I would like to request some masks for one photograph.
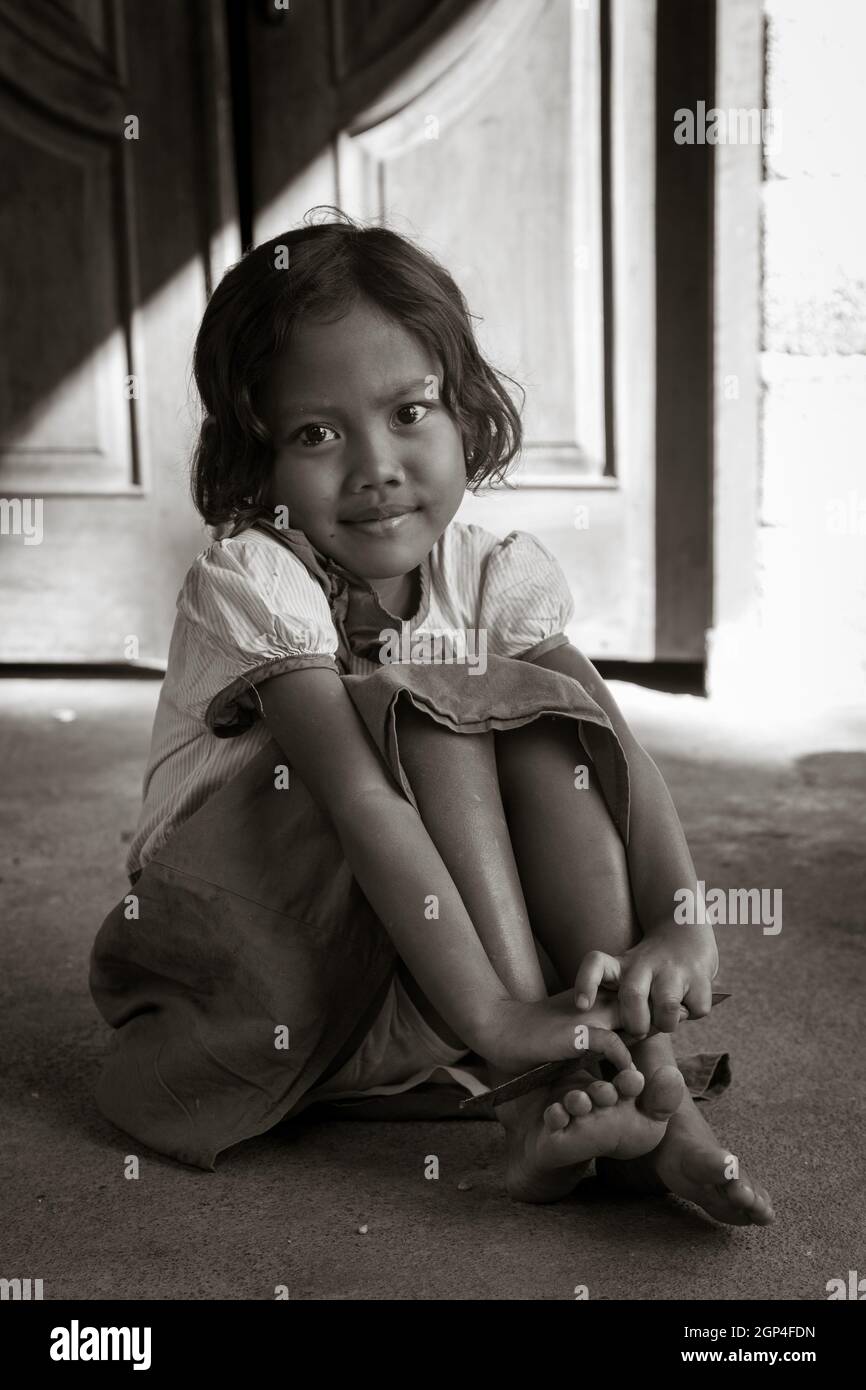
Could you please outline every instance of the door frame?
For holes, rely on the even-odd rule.
[[[763,150],[761,144],[715,146],[713,270],[713,363],[712,615],[707,644],[706,686],[709,694],[742,693],[755,682],[748,654],[760,652],[758,539],[761,458],[762,236]],[[716,0],[716,105],[724,109],[764,109],[764,20],[761,0]],[[726,383],[737,382],[737,397],[729,400]]]

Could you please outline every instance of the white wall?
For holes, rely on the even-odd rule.
[[[761,461],[758,562],[760,629],[768,667],[797,682],[800,690],[853,699],[866,691],[866,150],[864,144],[866,5],[862,0],[764,0],[767,25],[767,107],[777,112],[777,133],[767,142],[763,192],[764,242]]]

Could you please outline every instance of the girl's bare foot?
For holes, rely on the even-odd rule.
[[[634,1067],[619,1072],[611,1082],[599,1080],[576,1063],[574,1074],[567,1079],[560,1078],[548,1089],[531,1093],[497,1109],[507,1133],[506,1188],[514,1200],[538,1203],[557,1201],[569,1193],[584,1174],[590,1160],[604,1155],[628,1160],[659,1147],[669,1118],[681,1106],[686,1086],[677,1068],[669,1066],[658,1069],[648,1084]]]
[[[640,1156],[627,1159],[621,1153],[600,1159],[596,1166],[597,1175],[601,1181],[620,1188],[661,1193],[669,1192],[695,1203],[720,1222],[737,1225],[768,1225],[775,1219],[772,1204],[766,1189],[742,1172],[735,1157],[719,1143],[691,1096],[686,1095],[680,1107],[670,1120],[657,1146]]]

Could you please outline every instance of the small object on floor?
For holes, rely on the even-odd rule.
[[[474,1184],[466,1180],[461,1180],[457,1185],[458,1191],[467,1191],[473,1189]]]
[[[515,1098],[554,1080],[560,1073],[574,1065],[572,1059],[563,1059],[543,1064],[519,1075],[509,1082],[476,1095],[470,1096],[460,1102],[460,1109],[476,1108],[488,1103],[496,1106]],[[579,1060],[594,1060],[602,1055],[592,1052],[580,1053]]]
[[[358,1227],[358,1233],[363,1234],[368,1233],[368,1225],[366,1223]]]
[[[479,1094],[468,1097],[460,1102],[459,1109],[479,1108],[483,1105],[491,1104],[495,1107],[552,1082],[556,1077],[575,1064],[572,1059],[561,1059],[538,1066],[519,1075],[508,1082]],[[730,997],[730,992],[719,990],[712,993],[712,1008]],[[602,1055],[589,1051],[581,1053],[578,1060],[590,1061],[598,1059]],[[658,1030],[652,1028],[647,1036],[653,1036]]]

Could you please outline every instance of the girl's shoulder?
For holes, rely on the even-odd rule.
[[[174,704],[220,737],[234,736],[251,726],[256,706],[250,687],[281,672],[313,666],[334,666],[338,649],[338,637],[323,590],[300,559],[278,541],[252,530],[213,541],[194,558],[177,599],[177,614],[167,677]]]
[[[198,628],[222,637],[231,632],[272,631],[289,623],[293,631],[331,644],[332,626],[329,604],[320,584],[299,557],[279,541],[253,528],[234,536],[214,540],[198,553],[185,576],[177,601],[178,613]]]
[[[225,568],[245,566],[254,568],[264,562],[274,566],[283,566],[288,569],[300,568],[308,573],[300,558],[288,547],[273,538],[265,531],[252,526],[238,534],[211,540],[197,555],[191,565],[191,569],[206,569],[212,566]]]
[[[327,602],[320,585],[300,558],[286,545],[255,528],[249,528],[239,534],[213,540],[199,552],[189,568],[184,583],[184,592],[211,591],[217,594],[235,590],[241,585],[248,585],[266,598],[272,598],[287,586],[296,599],[305,598],[316,612]]]
[[[557,558],[534,534],[516,528],[503,537],[475,524],[453,523],[444,539],[443,565],[468,601],[465,606],[474,613],[475,624],[488,633],[488,648],[492,655],[519,656],[543,643],[549,645],[566,630],[574,615],[574,602],[567,579]]]
[[[470,569],[476,576],[480,587],[490,589],[517,583],[529,576],[537,577],[561,572],[559,562],[534,534],[520,529],[514,529],[502,537],[477,524],[452,521],[440,540],[443,561],[466,571]]]

